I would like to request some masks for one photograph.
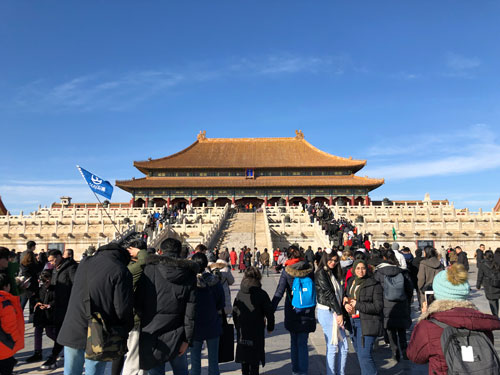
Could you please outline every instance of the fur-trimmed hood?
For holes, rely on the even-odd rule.
[[[165,279],[175,284],[184,284],[189,280],[195,277],[200,267],[194,262],[190,260],[170,257],[165,255],[156,255],[150,254],[146,259],[145,273],[153,272],[157,272]]]
[[[220,282],[219,278],[216,276],[208,272],[204,272],[202,273],[197,275],[197,287],[201,288],[205,288],[213,286]]]
[[[305,277],[312,273],[313,269],[312,265],[306,262],[302,261],[299,262],[291,265],[290,265],[285,268],[285,270],[290,276],[295,277]]]
[[[428,311],[419,318],[419,321],[432,318],[451,326],[458,328],[464,328],[476,331],[487,331],[500,330],[500,319],[494,315],[481,313],[471,301],[445,300],[436,300],[429,306]]]
[[[146,259],[146,265],[157,265],[159,264],[171,266],[183,268],[187,268],[197,273],[199,268],[199,266],[194,262],[190,260],[186,259],[169,257],[170,256],[162,255],[150,254]]]
[[[221,259],[219,259],[214,263],[209,264],[210,271],[211,270],[217,269],[221,270],[229,266],[227,262]]]

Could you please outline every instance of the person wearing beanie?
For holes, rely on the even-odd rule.
[[[399,243],[395,242],[392,245],[392,249],[394,252],[397,260],[401,269],[407,269],[407,266],[405,257],[399,251],[400,247]]]
[[[420,364],[429,363],[429,374],[444,375],[449,372],[441,345],[441,336],[444,330],[430,319],[434,319],[452,327],[484,332],[493,343],[493,330],[500,330],[500,320],[493,315],[481,313],[473,303],[467,300],[470,293],[470,286],[467,279],[467,271],[463,265],[456,263],[447,269],[440,272],[436,275],[432,284],[435,295],[435,300],[421,316],[413,331],[407,351],[407,355],[411,361]]]

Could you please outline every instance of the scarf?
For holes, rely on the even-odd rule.
[[[367,269],[367,273],[368,272],[368,268],[366,262],[363,260],[356,260],[353,264],[352,269],[352,273],[355,278],[349,290],[349,295],[356,300],[358,300],[360,291],[362,288],[367,278],[367,274],[365,274],[365,276],[361,278],[356,275],[355,272],[357,265],[361,263],[364,264]]]
[[[343,328],[338,326],[337,321],[337,315],[334,311],[333,313],[332,336],[330,344],[334,345],[337,353],[338,349],[339,333],[343,339],[345,335]],[[339,283],[331,271],[326,271],[329,272],[331,282],[332,282],[334,293],[335,291],[335,297],[340,306],[342,306],[341,295],[341,287]]]

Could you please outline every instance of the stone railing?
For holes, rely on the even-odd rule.
[[[264,220],[265,233],[267,244],[267,248],[269,249],[273,249],[273,243],[271,234],[270,225],[268,217],[267,209],[264,204],[263,206]]]

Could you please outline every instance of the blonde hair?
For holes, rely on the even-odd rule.
[[[447,278],[449,282],[453,285],[460,285],[466,283],[468,280],[468,274],[463,264],[456,263],[454,264],[448,268],[447,273]]]
[[[353,255],[352,251],[348,250],[344,250],[342,253],[342,255],[341,260],[345,260],[344,261],[348,259],[348,258],[353,256]]]

